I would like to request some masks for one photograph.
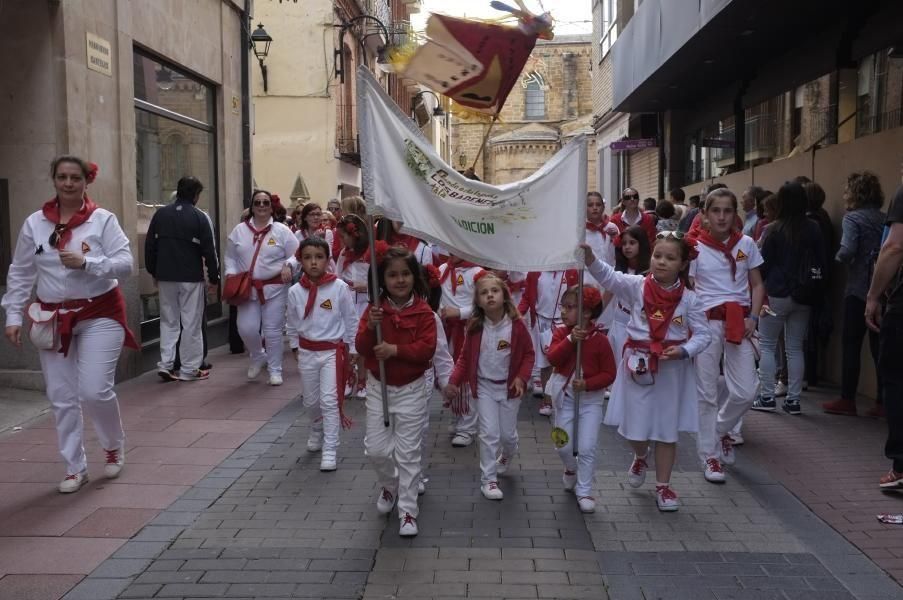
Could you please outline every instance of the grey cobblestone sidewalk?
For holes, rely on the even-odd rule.
[[[610,428],[602,430],[596,483],[597,513],[580,515],[573,496],[560,488],[561,464],[549,440],[549,420],[534,414],[533,401],[524,403],[519,424],[521,456],[500,482],[506,498],[498,503],[480,497],[476,448],[451,449],[446,429],[448,418],[434,397],[430,443],[430,488],[421,498],[420,535],[410,540],[397,536],[398,521],[375,513],[376,481],[362,453],[363,407],[358,401],[349,405],[356,426],[343,433],[338,472],[320,473],[319,456],[306,451],[308,421],[297,400],[68,594],[67,600],[117,598],[192,598],[449,599],[453,598],[518,599],[683,599],[879,600],[903,597],[903,590],[860,553],[754,465],[743,463],[742,451],[726,486],[707,484],[696,468],[692,440],[684,440],[673,484],[683,502],[679,513],[663,514],[656,510],[650,484],[636,491],[622,482],[631,455]]]

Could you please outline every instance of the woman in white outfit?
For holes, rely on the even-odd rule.
[[[265,364],[269,373],[269,385],[282,385],[283,339],[287,293],[286,284],[291,282],[292,270],[286,263],[295,253],[299,245],[298,239],[286,225],[273,221],[274,198],[268,191],[258,190],[253,193],[250,217],[236,226],[228,237],[224,262],[227,276],[250,271],[253,262],[251,297],[238,307],[237,325],[239,333],[250,355],[250,364],[247,374],[249,380],[256,380]]]
[[[91,418],[105,455],[104,475],[109,478],[117,478],[123,466],[125,437],[114,387],[115,371],[123,344],[137,350],[138,346],[127,327],[125,304],[117,279],[133,274],[133,260],[128,241],[114,214],[96,205],[86,194],[86,187],[96,177],[97,167],[75,156],[61,156],[53,161],[51,172],[57,196],[26,219],[20,231],[2,303],[7,315],[5,334],[8,340],[20,348],[23,316],[33,289],[37,284],[37,299],[28,308],[29,317],[36,323],[28,333],[39,350],[47,394],[55,418],[60,451],[67,465],[65,477],[58,487],[61,493],[77,492],[88,480],[87,462],[83,441],[83,413]]]

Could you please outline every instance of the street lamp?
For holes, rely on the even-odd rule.
[[[264,29],[262,23],[259,23],[257,29],[251,34],[250,39],[253,50],[259,62],[260,68],[262,73],[262,77],[264,92],[268,92],[267,66],[264,63],[269,51],[273,39]]]
[[[370,21],[377,27],[378,33],[382,34],[385,44],[381,44],[377,50],[377,64],[384,64],[388,62],[387,55],[387,46],[390,42],[390,36],[388,30],[381,20],[369,14],[362,14],[351,19],[340,26],[339,43],[340,47],[334,50],[335,76],[340,78],[340,83],[345,83],[346,66],[345,65],[345,53],[342,47],[342,41],[346,31],[358,23],[365,21]],[[362,57],[366,57],[365,38],[375,34],[369,33],[365,33],[359,37],[359,41],[361,48]]]
[[[435,97],[437,103],[436,107],[432,110],[432,116],[440,118],[445,116],[445,113],[441,106],[441,100],[439,96],[435,93],[429,90],[424,90],[419,92],[412,97],[411,105],[413,107],[417,99],[420,98],[425,94],[429,94]]]

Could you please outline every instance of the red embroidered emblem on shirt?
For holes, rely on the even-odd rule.
[[[330,299],[326,299],[323,303],[320,304],[320,307],[327,310],[332,310],[332,306],[331,301]]]
[[[742,261],[748,259],[747,255],[740,250],[738,248],[738,252],[736,258],[737,261]]]
[[[86,254],[90,252],[91,250],[90,246],[85,242],[82,242],[81,246],[81,250],[82,254]]]
[[[464,280],[462,275],[458,274],[457,277],[456,281],[456,285],[464,285]]]
[[[677,316],[672,319],[672,323],[678,326],[682,326],[683,324],[683,320],[682,316]]]
[[[500,351],[510,348],[510,345],[508,341],[504,340],[500,340],[497,346],[497,350]]]

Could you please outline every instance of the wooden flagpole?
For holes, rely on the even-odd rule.
[[[494,126],[498,119],[498,117],[494,116],[486,133],[484,136],[481,146],[475,159],[470,169],[473,172],[475,172],[475,168],[479,160],[483,153],[489,137]]]
[[[373,214],[368,211],[367,220],[369,232],[370,268],[370,291],[371,309],[380,306],[380,293],[378,275],[378,269],[375,245],[375,235]],[[388,428],[390,424],[389,415],[387,388],[386,383],[385,360],[378,360],[384,426]],[[376,332],[377,344],[383,344],[381,323],[376,325],[375,332]]]
[[[574,457],[579,456],[579,437],[580,391],[574,390],[574,417],[573,421],[572,452]],[[577,322],[577,326],[583,328],[583,316],[584,312],[583,299],[584,275],[584,269],[581,264],[578,274]],[[574,380],[578,380],[582,378],[582,340],[577,340],[576,345],[576,363],[575,367]]]

